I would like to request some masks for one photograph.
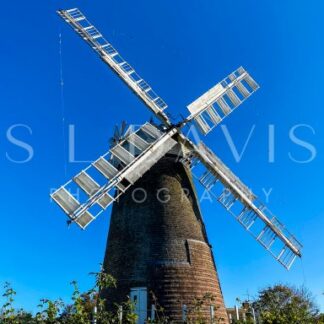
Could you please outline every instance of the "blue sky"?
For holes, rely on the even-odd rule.
[[[16,305],[34,309],[40,298],[69,298],[71,291],[70,280],[78,280],[82,289],[90,287],[92,280],[87,273],[97,270],[103,257],[109,220],[110,209],[83,232],[75,226],[67,228],[64,215],[49,199],[50,190],[62,184],[88,163],[67,163],[68,125],[75,125],[76,147],[75,153],[78,160],[93,160],[105,151],[114,125],[124,119],[130,123],[142,124],[151,116],[141,103],[55,13],[58,8],[79,7],[169,105],[168,111],[176,118],[187,114],[185,106],[239,66],[244,66],[261,85],[261,89],[224,122],[239,152],[252,131],[241,161],[237,162],[220,126],[204,140],[261,199],[266,200],[263,191],[273,188],[267,205],[304,244],[303,257],[288,273],[267,253],[217,204],[202,203],[202,209],[209,237],[213,247],[226,304],[232,307],[236,297],[244,298],[248,291],[251,296],[266,285],[281,282],[310,287],[323,311],[324,307],[323,234],[324,223],[323,190],[323,104],[321,99],[324,49],[323,43],[324,25],[322,17],[323,1],[224,1],[144,0],[134,1],[9,1],[3,2],[0,24],[3,31],[1,51],[1,80],[0,161],[2,180],[0,242],[0,282],[10,281],[18,292]],[[63,129],[59,79],[59,32],[63,38],[62,53],[64,82],[65,120]],[[275,163],[268,161],[269,124],[275,127]],[[303,143],[297,144],[291,135],[292,130],[296,137],[312,145],[315,155]],[[12,162],[27,160],[32,149],[33,157],[25,163]],[[20,143],[7,136],[10,132]],[[293,160],[304,161],[312,159],[307,163],[299,163]]]

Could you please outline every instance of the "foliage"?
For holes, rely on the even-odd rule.
[[[206,323],[206,317],[204,313],[204,308],[206,308],[206,306],[213,306],[215,314],[217,313],[217,309],[219,308],[215,303],[215,296],[209,293],[205,293],[202,298],[195,298],[193,304],[187,311],[187,323],[190,324],[202,324]],[[226,319],[219,317],[215,316],[213,323],[224,323]]]
[[[5,302],[1,309],[1,318],[4,324],[5,323],[10,323],[15,324],[15,310],[13,306],[14,298],[16,294],[16,293],[12,288],[10,284],[11,283],[6,282],[4,285],[4,289],[5,291],[2,296],[3,297],[5,298]]]
[[[42,303],[37,306],[40,308],[40,312],[37,313],[35,319],[37,323],[48,324],[54,324],[58,323],[57,318],[64,304],[61,300],[56,300],[52,301],[47,299],[42,299],[41,302]]]
[[[155,311],[155,319],[153,319],[149,318],[147,322],[150,324],[157,324],[155,323],[161,324],[165,324],[170,322],[168,317],[166,316],[164,312],[164,308],[160,305],[153,291],[150,292],[151,296],[151,300],[152,299]]]
[[[299,288],[279,284],[274,286],[263,289],[260,291],[257,299],[254,303],[253,306],[256,312],[264,324],[304,324],[321,323],[319,318],[318,309],[310,292],[305,287]]]
[[[233,320],[231,324],[254,324],[255,322],[251,319],[248,319],[244,320]]]
[[[38,305],[39,311],[34,315],[21,309],[15,309],[14,304],[16,293],[9,283],[5,283],[3,297],[4,303],[0,310],[0,324],[91,324],[95,322],[99,324],[135,324],[137,319],[135,312],[135,306],[129,299],[120,305],[116,305],[115,312],[106,311],[106,300],[101,297],[99,293],[101,289],[117,287],[116,279],[102,270],[97,273],[91,273],[95,278],[95,286],[85,292],[81,293],[76,281],[71,282],[73,289],[71,304],[64,304],[62,300],[56,300],[42,299]],[[296,288],[285,285],[277,285],[260,290],[256,301],[246,307],[247,314],[254,308],[260,323],[267,324],[324,324],[324,314],[319,314],[318,310],[309,291],[304,288]],[[215,303],[215,296],[206,293],[202,298],[196,298],[187,310],[187,324],[200,324],[207,323],[204,317],[204,311],[207,306],[213,305],[216,314],[218,308]],[[164,324],[171,323],[153,292],[151,292],[152,300],[155,307],[155,319],[148,319],[146,323],[155,324]],[[215,318],[213,323],[223,323],[226,319],[220,318]],[[253,320],[247,316],[245,324],[252,324]],[[233,324],[241,324],[243,321],[234,321]]]
[[[9,283],[5,283],[3,297],[5,301],[0,311],[0,323],[3,324],[76,324],[92,324],[95,317],[98,324],[119,323],[119,313],[113,314],[107,311],[105,307],[105,300],[99,296],[100,289],[116,287],[116,280],[110,275],[101,270],[99,273],[91,273],[95,278],[95,284],[93,288],[83,293],[80,292],[76,281],[72,281],[71,284],[73,287],[72,300],[72,304],[66,304],[61,300],[56,300],[42,299],[38,306],[39,310],[35,316],[22,310],[15,310],[14,305],[14,297],[16,293],[11,287]],[[129,300],[121,305],[123,308],[123,323],[127,323],[131,324],[136,322],[136,315],[134,312],[134,307]]]

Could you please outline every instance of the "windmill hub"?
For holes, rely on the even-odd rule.
[[[215,297],[215,305],[205,305],[203,311],[204,317],[215,321],[221,318],[228,322],[214,261],[194,190],[193,179],[197,180],[210,195],[216,200],[268,251],[286,268],[290,268],[296,258],[301,256],[302,245],[235,174],[202,142],[196,143],[180,131],[185,125],[194,122],[202,134],[206,135],[256,91],[259,87],[246,70],[240,67],[193,102],[187,106],[190,115],[174,126],[164,111],[167,104],[87,19],[78,9],[61,10],[57,13],[96,51],[99,56],[143,102],[163,126],[158,128],[153,122],[146,123],[136,130],[115,129],[110,150],[50,195],[72,221],[84,229],[109,206],[113,205],[104,265],[106,270],[118,279],[118,289],[101,293],[109,298],[107,307],[130,296],[135,305],[139,324],[144,323],[149,315],[154,318],[157,310],[153,307],[154,298],[149,293],[153,292],[171,320],[183,323],[195,298],[211,292]],[[77,200],[71,193],[71,186],[77,184],[85,194]],[[166,195],[166,189],[171,198],[165,202],[153,196],[158,192]],[[133,198],[144,190],[146,198],[138,204]]]

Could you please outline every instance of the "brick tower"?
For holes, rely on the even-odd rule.
[[[168,154],[162,159],[131,188],[119,201],[113,205],[104,264],[104,268],[117,279],[117,288],[103,292],[109,303],[122,302],[129,296],[136,301],[139,315],[139,323],[144,323],[144,319],[151,316],[152,291],[156,297],[158,302],[164,309],[171,322],[182,322],[183,314],[186,308],[189,313],[195,298],[200,298],[207,293],[211,293],[215,298],[214,304],[215,320],[222,318],[221,323],[228,323],[225,307],[211,248],[208,240],[195,193],[190,172],[182,163],[176,161],[176,155]],[[206,304],[202,311],[206,318],[211,318],[211,306]]]

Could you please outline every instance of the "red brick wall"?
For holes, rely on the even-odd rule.
[[[228,323],[221,290],[211,251],[206,234],[189,171],[180,163],[175,161],[174,157],[168,156],[161,160],[146,174],[113,206],[104,265],[105,269],[117,279],[118,288],[103,292],[108,301],[108,305],[124,300],[129,293],[131,287],[147,287],[148,292],[153,291],[159,302],[165,309],[166,314],[174,321],[180,321],[182,316],[182,304],[190,305],[195,297],[202,297],[206,292],[215,295],[217,305],[216,316],[226,319],[223,323]],[[137,199],[144,198],[142,188],[147,193],[146,201],[137,204],[132,197],[134,190],[141,188],[135,196]],[[205,305],[205,314],[209,317],[209,305]],[[160,193],[158,200],[157,192],[164,188]],[[152,301],[148,300],[148,309]],[[169,202],[162,202],[168,198]]]

